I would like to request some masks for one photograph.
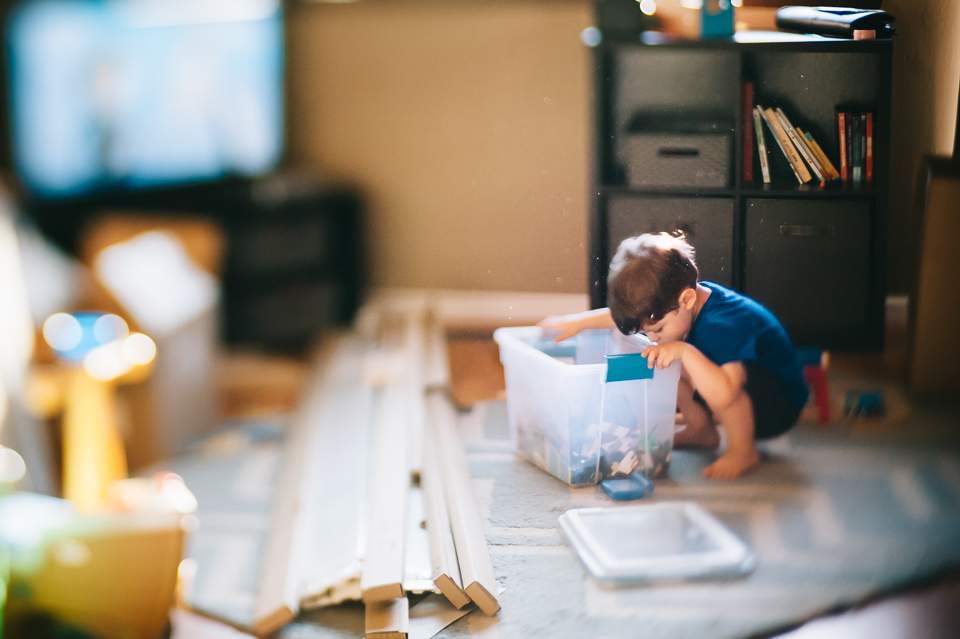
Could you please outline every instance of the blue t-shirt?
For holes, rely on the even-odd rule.
[[[801,361],[786,331],[773,314],[757,302],[749,298],[715,283],[703,281],[699,283],[710,290],[711,294],[701,308],[686,340],[719,366],[731,362],[754,362],[768,371],[780,381],[787,396],[796,407],[801,408],[807,401],[808,389],[803,377]]]

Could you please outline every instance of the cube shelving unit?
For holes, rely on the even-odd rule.
[[[880,350],[883,346],[888,185],[892,41],[886,40],[855,41],[773,32],[744,32],[725,39],[683,40],[648,32],[635,37],[606,37],[594,49],[594,148],[589,287],[592,308],[606,306],[606,269],[620,240],[644,232],[683,230],[696,250],[701,277],[728,286],[761,302],[779,317],[798,346],[837,350]],[[632,116],[649,111],[681,118],[706,113],[729,125],[730,146],[729,177],[726,186],[630,186],[625,142]],[[873,177],[871,183],[799,184],[768,128],[764,127],[771,177],[769,185],[762,182],[755,134],[749,148],[744,147],[744,112],[756,104],[782,108],[794,125],[812,134],[838,169],[840,160],[836,108],[851,105],[874,112]],[[744,106],[742,86],[747,80],[754,84],[754,104]],[[744,181],[743,168],[745,154],[752,154],[754,180]]]

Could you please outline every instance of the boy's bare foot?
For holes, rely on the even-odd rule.
[[[689,424],[682,430],[676,431],[674,435],[674,447],[681,448],[700,448],[714,450],[720,445],[720,436],[715,426],[709,424],[696,428]]]
[[[715,479],[732,479],[738,477],[755,468],[760,464],[760,453],[755,449],[744,453],[728,450],[712,464],[705,469],[702,474],[705,477]]]

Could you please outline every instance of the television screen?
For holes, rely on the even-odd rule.
[[[283,24],[280,0],[31,0],[17,7],[7,25],[11,135],[15,170],[26,188],[40,197],[69,197],[113,190],[132,189],[264,173],[279,164],[283,139]]]

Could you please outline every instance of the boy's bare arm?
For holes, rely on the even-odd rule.
[[[611,315],[609,308],[602,308],[573,314],[558,316],[549,316],[537,324],[540,328],[559,332],[554,341],[558,342],[576,335],[583,330],[594,329],[611,329],[616,327]]]
[[[663,368],[675,361],[681,362],[692,385],[714,411],[718,411],[730,405],[738,395],[746,382],[746,372],[742,362],[732,362],[719,366],[713,362],[695,347],[685,342],[678,341],[653,345],[644,350],[642,355],[648,359],[648,365]]]

